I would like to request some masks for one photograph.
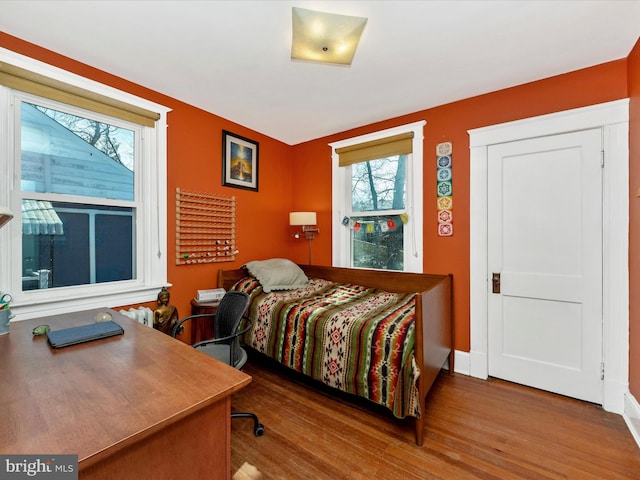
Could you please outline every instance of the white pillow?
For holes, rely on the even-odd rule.
[[[305,287],[309,282],[308,278],[300,267],[288,259],[280,258],[275,258],[266,260],[248,262],[245,266],[249,273],[257,279],[262,286],[265,293],[269,293],[273,290],[290,290]]]

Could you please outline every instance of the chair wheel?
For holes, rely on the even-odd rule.
[[[257,436],[261,436],[263,435],[265,430],[263,425],[262,424],[258,424],[254,429],[254,435]]]

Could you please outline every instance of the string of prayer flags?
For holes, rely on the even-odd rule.
[[[352,218],[345,216],[342,221],[342,225],[351,229],[357,232],[363,231],[366,233],[381,233],[396,229],[401,224],[406,224],[409,219],[408,213],[403,213],[399,215],[388,216],[386,219],[380,220],[373,220],[369,221],[363,220],[355,220]]]
[[[438,231],[439,236],[453,236],[453,213],[452,158],[452,142],[444,142],[436,145],[436,170],[437,192],[437,209]]]

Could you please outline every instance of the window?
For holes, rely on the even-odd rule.
[[[353,267],[395,270],[404,271],[404,231],[402,219],[405,212],[406,181],[406,155],[394,155],[387,157],[364,161],[351,165],[351,214],[349,226],[351,230],[351,262]]]
[[[166,142],[164,124],[168,109],[20,56],[16,64],[0,63],[0,114],[5,120],[0,128],[0,138],[10,139],[0,154],[0,167],[10,174],[1,180],[0,205],[9,205],[15,218],[0,231],[0,240],[10,248],[0,250],[0,289],[13,294],[12,310],[21,318],[108,305],[123,305],[153,300],[161,286],[166,285]]]
[[[136,139],[140,138],[141,128],[136,125],[117,125],[87,118],[71,107],[64,111],[45,106],[21,101],[20,116],[20,190],[22,221],[22,291],[135,279],[136,268],[134,252],[136,241],[133,221],[138,208],[134,200],[134,177],[136,158]],[[89,196],[91,204],[84,201]]]
[[[333,209],[336,225],[341,225],[333,230],[333,262],[335,266],[417,272],[422,272],[422,158],[423,122],[412,124],[331,144],[333,151]]]

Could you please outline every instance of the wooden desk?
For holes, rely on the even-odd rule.
[[[230,479],[230,395],[250,382],[249,376],[201,353],[181,342],[107,308],[11,323],[9,334],[0,336],[0,452],[7,454],[77,454],[79,458],[79,479],[162,479],[191,478]],[[35,325],[49,324],[52,330],[90,323],[98,311],[109,311],[125,331],[124,335],[55,350],[49,347],[46,336],[32,337],[32,330]]]

